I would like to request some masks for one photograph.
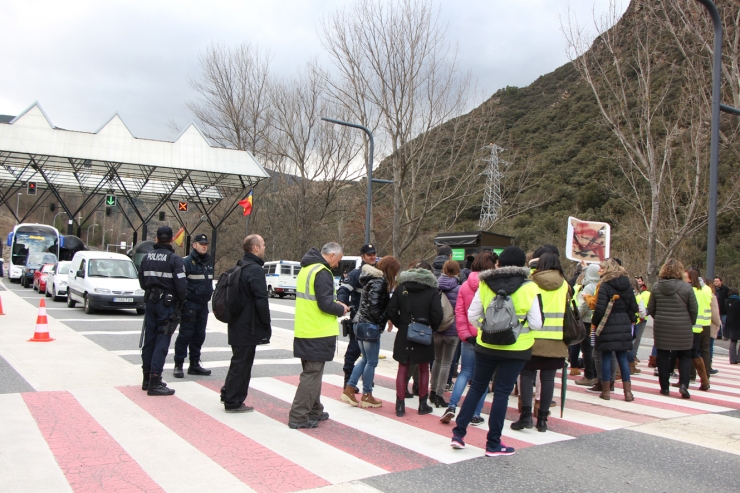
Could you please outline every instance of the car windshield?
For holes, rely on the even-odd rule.
[[[57,272],[57,274],[67,274],[69,270],[69,264],[62,264],[64,265],[59,265]]]
[[[122,278],[127,279],[137,279],[137,273],[133,264],[130,260],[108,259],[94,259],[89,262],[88,273],[90,277]]]
[[[27,260],[27,265],[37,265],[47,263],[55,263],[56,259],[55,255],[51,254],[35,253],[30,253]]]

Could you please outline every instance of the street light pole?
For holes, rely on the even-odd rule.
[[[52,226],[55,227],[55,225],[56,217],[57,217],[62,214],[66,214],[66,212],[64,211],[61,212],[56,214],[53,219],[52,222]]]
[[[19,192],[17,198],[16,217],[16,225],[19,224],[19,201],[22,194],[23,193]]]
[[[365,236],[365,244],[370,244],[370,227],[372,208],[372,184],[373,180],[372,175],[372,170],[374,154],[374,141],[372,132],[366,127],[362,125],[325,117],[320,117],[324,121],[359,129],[364,131],[369,140],[369,149],[367,165],[367,196],[366,213]]]
[[[90,229],[92,226],[93,230],[93,236],[94,234],[94,227],[99,225],[96,224],[89,225],[87,231],[86,244],[89,245],[89,241]]]
[[[103,235],[101,249],[103,251],[107,251],[107,249],[105,245],[105,236],[108,231],[112,232],[114,231],[113,229],[103,230]]]

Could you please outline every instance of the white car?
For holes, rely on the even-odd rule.
[[[78,302],[83,304],[86,313],[91,314],[97,309],[136,309],[138,314],[145,314],[145,291],[140,288],[136,269],[132,260],[123,254],[104,252],[82,251],[75,254],[70,264],[68,275],[67,306],[73,309]]]
[[[52,297],[53,301],[61,301],[66,298],[68,279],[69,261],[60,261],[55,264],[51,272],[47,275],[46,288],[46,297]]]

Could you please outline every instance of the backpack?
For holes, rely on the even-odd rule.
[[[567,295],[563,324],[563,340],[567,346],[579,344],[586,338],[586,329],[580,318],[580,315],[574,299]]]
[[[484,319],[482,326],[481,341],[486,344],[499,345],[511,345],[515,343],[521,333],[525,333],[529,331],[518,318],[516,314],[516,310],[510,296],[504,290],[500,290],[485,310]]]
[[[240,260],[235,266],[227,270],[220,276],[212,297],[212,311],[217,320],[225,323],[229,323],[237,319],[243,309],[239,295],[240,293],[239,286],[242,269],[250,265],[250,263],[242,264]]]

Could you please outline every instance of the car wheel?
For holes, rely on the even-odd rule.
[[[91,307],[90,303],[89,298],[86,293],[84,297],[84,310],[86,314],[93,314],[95,310]]]
[[[141,315],[145,314],[145,309],[141,308],[137,308],[136,311],[137,315]]]
[[[275,294],[273,288],[270,286],[268,289],[268,297],[270,298],[274,298],[275,296]]]
[[[68,289],[67,298],[67,307],[72,308],[74,308],[76,305],[76,301],[74,301],[71,297],[69,290]]]

